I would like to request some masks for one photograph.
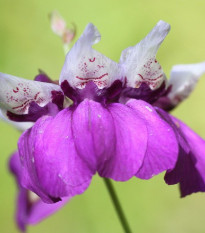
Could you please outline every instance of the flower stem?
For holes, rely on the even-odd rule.
[[[110,180],[106,178],[103,178],[110,195],[111,198],[116,211],[118,215],[120,221],[125,233],[131,233],[131,231],[125,216],[121,206],[118,198],[115,191],[113,186]]]

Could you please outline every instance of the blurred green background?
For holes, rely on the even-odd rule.
[[[199,62],[205,60],[205,1],[200,0],[177,0],[167,1],[157,0],[153,1],[143,0],[127,1],[117,0],[110,1],[78,0],[0,0],[0,71],[22,77],[32,79],[37,73],[38,68],[44,69],[53,79],[58,79],[64,60],[64,55],[60,39],[51,32],[48,18],[48,14],[54,10],[58,10],[68,22],[74,22],[77,26],[77,38],[83,30],[88,22],[93,22],[98,28],[102,34],[102,42],[95,48],[114,60],[118,61],[121,51],[127,47],[135,44],[143,38],[161,18],[171,24],[172,30],[161,47],[157,57],[167,75],[174,64]],[[147,233],[194,233],[205,233],[205,194],[197,193],[180,200],[178,186],[168,186],[163,182],[163,174],[148,181],[142,181],[134,178],[126,183],[114,183],[116,189],[134,232]],[[28,233],[57,233],[121,233],[122,231],[102,179],[96,176],[88,190],[82,195],[76,197],[59,212],[36,226],[28,227]],[[18,232],[13,219],[14,214],[16,189],[14,181],[7,169],[7,162],[10,154],[15,150],[19,133],[7,124],[0,122],[0,152],[0,233],[13,233]],[[196,132],[205,138],[205,103],[205,76],[203,76],[192,95],[172,113],[193,128]]]

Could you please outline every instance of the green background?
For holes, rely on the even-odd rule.
[[[95,48],[114,60],[118,61],[121,51],[127,47],[135,44],[143,38],[161,18],[171,24],[172,30],[161,47],[157,57],[168,77],[172,66],[181,63],[195,63],[205,60],[205,1],[174,0],[170,1],[157,0],[153,1],[143,0],[129,1],[116,0],[112,1],[106,0],[101,1],[87,0],[57,0],[0,0],[0,71],[22,77],[32,79],[37,73],[38,67],[44,70],[54,79],[58,79],[64,60],[64,56],[60,39],[51,32],[47,15],[54,10],[58,10],[68,22],[74,22],[77,26],[77,38],[83,30],[88,22],[93,22],[98,28],[102,35],[102,42]],[[169,186],[164,183],[162,174],[148,181],[144,181],[134,178],[128,182],[122,183],[114,183],[131,226],[134,232],[147,233],[174,233],[201,233],[205,232],[205,194],[200,193],[189,196],[183,199],[179,198],[178,186]],[[121,233],[122,231],[102,179],[95,176],[88,190],[82,195],[76,197],[59,212],[36,226],[29,227],[27,232],[34,233],[56,232],[63,233]],[[13,219],[14,214],[16,189],[14,181],[7,169],[7,163],[9,156],[16,148],[16,144],[19,134],[16,130],[0,121],[0,146],[1,150],[0,161],[0,233],[13,233],[18,232]],[[180,105],[173,113],[193,128],[196,132],[205,138],[205,119],[204,115],[205,85],[205,76],[203,76],[190,98]]]

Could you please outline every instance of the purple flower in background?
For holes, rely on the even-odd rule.
[[[25,231],[28,224],[35,224],[41,221],[45,218],[54,213],[69,201],[69,197],[65,198],[60,202],[53,204],[47,204],[42,201],[38,196],[30,191],[23,188],[21,184],[22,170],[19,157],[18,152],[16,152],[12,154],[12,155],[9,162],[9,166],[10,170],[13,174],[15,176],[18,188],[17,204],[16,211],[16,221],[20,230]]]
[[[88,24],[84,32],[67,55],[60,77],[59,84],[31,81],[0,73],[0,105],[5,116],[11,120],[20,121],[36,121],[33,127],[23,133],[18,143],[20,160],[22,165],[21,186],[37,194],[44,202],[51,203],[60,201],[64,197],[70,197],[84,192],[88,187],[94,174],[98,173],[102,177],[110,178],[117,181],[126,181],[135,176],[142,179],[148,179],[162,172],[167,171],[165,178],[168,184],[180,183],[183,196],[196,191],[204,191],[205,185],[203,175],[203,157],[201,153],[204,142],[181,122],[172,118],[165,110],[171,109],[187,96],[193,87],[193,78],[198,78],[205,70],[204,63],[191,66],[183,74],[183,69],[179,69],[168,82],[160,65],[156,59],[157,50],[169,31],[170,26],[161,20],[144,39],[134,47],[129,47],[123,51],[119,63],[114,62],[92,48],[92,45],[100,41],[100,35],[94,24]],[[193,179],[194,184],[188,182],[188,175]],[[181,82],[175,77],[181,72]],[[188,77],[187,83],[182,81]]]

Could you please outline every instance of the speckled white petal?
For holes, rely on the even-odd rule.
[[[36,102],[39,106],[43,107],[44,106],[48,103],[52,101],[52,91],[61,91],[61,90],[60,86],[54,84],[35,81],[28,80],[16,77],[11,75],[0,73],[0,107],[5,110],[12,112],[16,114],[24,114],[28,113],[28,109],[31,102]]]
[[[24,131],[32,127],[34,123],[30,122],[17,122],[9,120],[7,116],[6,117],[6,112],[0,109],[0,120],[2,120],[8,123],[13,126],[17,129],[21,131]]]
[[[92,50],[92,45],[98,43],[101,38],[100,33],[94,25],[89,23],[81,36],[67,55],[60,77],[60,83],[67,80],[70,85],[75,88],[83,89],[88,82],[92,81],[96,84],[99,89],[101,89],[105,87],[109,87],[112,83],[117,77],[118,73],[118,64],[100,53],[93,49]]]
[[[188,97],[195,87],[195,86],[201,75],[205,73],[205,62],[201,62],[203,63],[191,64],[181,65],[177,65],[172,68],[170,77],[168,85],[170,86],[171,84],[172,88],[171,91],[168,95],[168,97],[173,105],[176,105],[183,100]]]
[[[148,84],[151,89],[157,89],[165,79],[164,73],[160,65],[156,59],[156,54],[161,44],[170,30],[170,25],[163,21],[159,21],[149,34],[141,41],[136,45],[132,47],[129,47],[122,52],[120,60],[121,71],[123,76],[127,78],[127,86],[132,87],[138,87],[144,82]]]

